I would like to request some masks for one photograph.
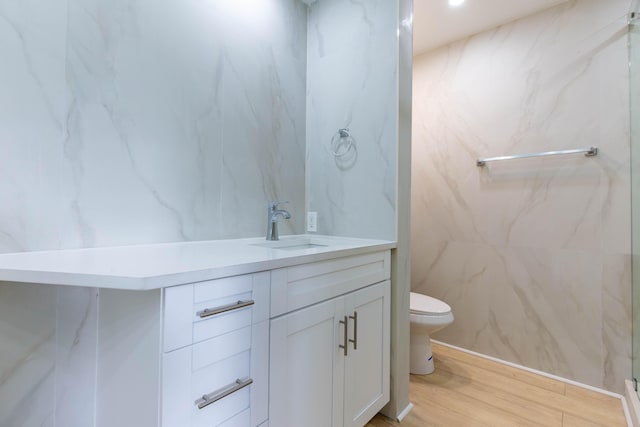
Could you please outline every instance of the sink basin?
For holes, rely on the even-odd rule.
[[[328,245],[311,237],[285,237],[280,240],[274,241],[266,241],[262,243],[256,243],[250,245],[256,246],[282,250],[287,250],[292,251],[328,247]]]

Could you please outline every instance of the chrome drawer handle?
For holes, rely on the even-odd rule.
[[[208,308],[203,310],[196,313],[200,318],[204,318],[215,315],[234,310],[249,306],[255,304],[254,300],[250,300],[246,301],[236,301],[238,302],[227,305],[215,308]]]
[[[195,403],[197,405],[198,409],[202,409],[211,404],[232,394],[253,383],[253,379],[249,378],[243,379],[237,379],[236,381],[225,388],[219,390],[212,393],[203,395],[200,399],[196,400]]]
[[[354,311],[354,315],[348,317],[354,321],[354,339],[349,339],[349,342],[353,343],[354,350],[357,350],[358,332],[358,315],[357,311]]]
[[[340,320],[339,323],[342,324],[344,329],[343,334],[343,344],[338,346],[340,347],[339,348],[343,349],[344,353],[344,357],[348,355],[348,350],[347,345],[348,347],[348,317],[344,315],[344,320]]]

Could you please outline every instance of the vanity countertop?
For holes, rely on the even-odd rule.
[[[316,235],[282,236],[279,242],[266,242],[264,238],[218,240],[65,250],[28,252],[0,254],[0,281],[108,288],[128,290],[148,290],[285,267],[294,265],[395,248],[397,243],[390,241]],[[295,245],[299,239],[306,239],[307,245]],[[268,247],[273,244],[284,246],[280,248]]]

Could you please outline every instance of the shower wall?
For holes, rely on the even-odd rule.
[[[631,371],[631,315],[629,85],[626,20],[629,4],[628,0],[575,0],[499,27],[414,58],[414,98],[412,181],[412,289],[440,298],[452,306],[455,322],[434,337],[444,342],[619,393]],[[476,158],[586,147],[598,146],[599,155],[590,159],[580,155],[490,163],[482,169],[475,165]]]
[[[0,252],[7,252],[239,237],[264,235],[266,201],[276,199],[291,200],[292,220],[281,223],[285,234],[304,231],[305,171],[306,6],[296,0],[127,1],[123,0],[9,0],[0,2],[0,153]],[[98,321],[96,289],[0,284],[0,426],[92,426],[94,417],[96,326]]]

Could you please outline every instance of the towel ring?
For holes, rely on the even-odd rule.
[[[329,151],[335,158],[339,158],[346,155],[355,148],[355,139],[351,136],[348,128],[343,128],[338,130],[334,135],[331,140],[331,145]]]

